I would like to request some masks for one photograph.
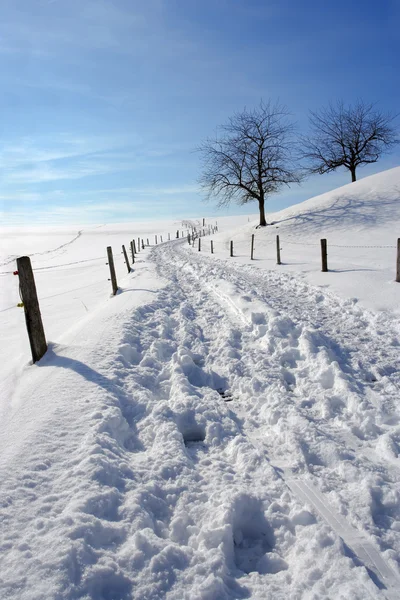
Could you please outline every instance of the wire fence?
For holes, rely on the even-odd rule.
[[[391,249],[398,247],[395,245],[349,245],[335,244],[329,243],[329,247],[348,248],[360,248],[369,249],[376,248],[374,249],[393,248]],[[284,243],[305,246],[320,246],[320,243],[315,243],[309,242],[307,243],[290,240],[286,238],[281,238],[281,243]],[[271,241],[272,244],[276,242]]]
[[[262,248],[272,245],[276,248],[275,252],[276,262],[277,265],[282,265],[281,254],[286,245],[291,245],[303,247],[320,248],[321,271],[325,272],[329,271],[328,264],[328,247],[331,248],[349,250],[359,249],[364,250],[397,250],[395,262],[395,281],[400,283],[400,237],[397,241],[397,244],[346,244],[328,243],[327,238],[322,238],[318,242],[310,241],[300,241],[276,235],[275,239],[265,239],[259,240],[262,244]],[[245,257],[255,260],[255,233],[247,241],[242,238],[237,243],[233,238],[222,242],[224,249],[224,255],[227,251],[229,257]],[[217,243],[211,239],[209,250],[210,254],[221,253],[220,246],[221,242]],[[266,256],[264,252],[261,258],[271,260],[273,260],[273,254]],[[200,251],[205,249],[199,242],[198,249]],[[315,262],[318,255],[314,253],[314,259],[310,262]],[[337,259],[342,260],[344,256],[338,256]],[[256,258],[260,261],[260,255]],[[194,246],[194,239],[191,245]],[[239,248],[239,255],[236,249]],[[284,264],[288,264],[287,260]]]
[[[48,348],[44,332],[32,331],[32,323],[36,326],[42,322],[42,315],[51,332],[61,333],[75,323],[80,314],[77,302],[88,312],[99,305],[109,294],[111,280],[113,296],[120,289],[117,283],[120,279],[134,272],[136,263],[145,249],[167,242],[184,238],[189,232],[204,236],[205,228],[189,222],[185,226],[192,228],[185,230],[181,228],[173,232],[146,237],[137,237],[117,251],[109,246],[103,255],[56,263],[54,253],[62,250],[63,255],[69,245],[80,237],[81,233],[69,242],[60,245],[52,251],[33,253],[28,257],[23,257],[8,259],[3,263],[3,267],[16,263],[15,270],[5,268],[0,272],[3,304],[0,313],[5,315],[1,326],[7,338],[7,334],[15,339],[15,330],[20,328],[22,322],[19,316],[7,317],[9,311],[23,309],[32,353],[33,363],[42,356],[44,352],[34,350],[38,347],[37,339],[42,338],[41,348]],[[47,254],[49,264],[35,266],[36,258]],[[15,298],[14,303],[4,305],[7,298]]]

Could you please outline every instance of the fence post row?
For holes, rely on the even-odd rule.
[[[321,244],[321,250],[322,268],[322,272],[328,272],[327,253],[327,241],[326,239],[322,239],[320,240]]]
[[[128,256],[125,247],[125,245],[122,245],[122,248],[126,265],[127,267],[128,273],[130,273],[131,269],[130,270],[130,265],[128,260]]]
[[[281,265],[281,258],[280,249],[281,251],[280,244],[279,235],[277,235],[276,238],[276,242],[277,260],[277,265]]]
[[[254,236],[255,238],[254,234],[252,234],[251,243],[251,260],[253,260],[254,256]]]
[[[47,350],[47,345],[40,311],[35,282],[30,259],[27,255],[17,259],[17,273],[19,276],[19,281],[21,298],[24,307],[25,319],[30,345],[33,363],[41,359]]]
[[[116,295],[118,289],[115,271],[112,249],[111,247],[107,247],[108,264],[110,269],[111,282],[112,286],[113,295]]]

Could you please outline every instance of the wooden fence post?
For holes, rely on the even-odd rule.
[[[35,282],[30,259],[27,255],[17,259],[17,265],[21,297],[24,306],[25,320],[31,349],[33,364],[41,359],[47,350],[47,345],[40,311]]]
[[[230,244],[230,256],[233,257],[233,241],[231,241]]]
[[[277,260],[277,265],[281,265],[280,244],[279,234],[278,236],[277,234],[276,238],[276,242]]]
[[[137,253],[141,252],[140,251],[140,238],[138,238],[137,241]]]
[[[122,245],[122,248],[126,265],[127,267],[128,272],[129,274],[131,270],[130,267],[128,257],[125,247],[125,245]]]
[[[189,246],[190,245],[190,241],[191,237],[190,239],[190,233],[188,233],[187,238]]]
[[[199,236],[198,241],[198,251],[201,251],[201,239]]]
[[[326,239],[322,239],[320,240],[321,244],[321,248],[322,268],[322,272],[328,272],[327,253],[327,241]]]
[[[168,233],[168,241],[170,241],[170,233]]]
[[[161,244],[163,242],[163,238],[161,234],[160,236],[160,238]]]
[[[211,254],[213,254],[213,240],[211,240]]]
[[[400,238],[398,238],[397,243],[397,254],[396,273],[396,282],[400,282]]]
[[[134,241],[131,241],[130,243],[132,259],[132,264],[136,263],[135,262],[134,244]]]
[[[110,269],[111,281],[112,285],[113,295],[116,295],[118,289],[115,271],[112,249],[111,247],[107,247],[108,263]]]
[[[157,245],[157,235],[155,235],[155,245]]]
[[[136,245],[135,241],[134,239],[132,243],[133,243],[134,254],[137,254]]]
[[[251,260],[253,260],[254,256],[254,236],[255,238],[254,234],[252,234],[251,243]]]

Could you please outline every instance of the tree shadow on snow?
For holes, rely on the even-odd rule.
[[[352,227],[358,226],[371,227],[391,222],[398,220],[399,215],[400,195],[400,187],[396,187],[395,191],[398,196],[389,198],[372,192],[365,194],[365,199],[361,199],[358,195],[354,196],[344,194],[337,196],[335,200],[328,206],[323,206],[320,208],[314,207],[302,213],[295,215],[273,222],[273,226],[287,222],[291,223],[294,229],[298,227],[301,234],[313,233],[317,230],[327,229],[345,225]]]

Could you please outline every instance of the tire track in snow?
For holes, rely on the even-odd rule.
[[[391,568],[378,550],[359,532],[355,529],[329,505],[326,497],[321,493],[313,482],[296,477],[295,472],[288,467],[280,468],[271,456],[270,461],[294,494],[307,504],[311,505],[336,533],[352,550],[361,563],[370,569],[378,577],[373,581],[380,587],[386,587],[385,596],[391,600],[397,600],[400,588],[400,579]],[[213,293],[220,303],[227,306],[238,320],[249,326],[249,321],[230,297],[224,295],[212,286],[206,286]],[[248,434],[249,438],[255,446],[262,450],[249,431]],[[240,410],[235,411],[245,420],[245,414]]]

